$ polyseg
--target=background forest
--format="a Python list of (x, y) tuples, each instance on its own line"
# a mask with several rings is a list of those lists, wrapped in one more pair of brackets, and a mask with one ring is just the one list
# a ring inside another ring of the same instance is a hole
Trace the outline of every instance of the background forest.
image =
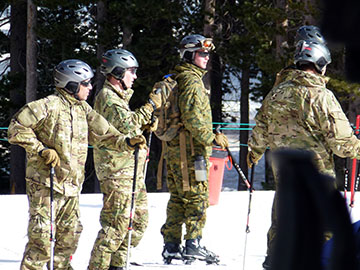
[[(55, 65), (64, 59), (77, 58), (89, 63), (96, 72), (93, 91), (88, 101), (91, 106), (95, 95), (101, 86), (104, 79), (99, 72), (99, 60), (106, 49), (123, 48), (131, 51), (136, 57), (140, 65), (137, 79), (134, 86), (135, 93), (130, 103), (134, 109), (143, 104), (154, 83), (162, 78), (179, 60), (177, 47), (180, 41), (187, 34), (198, 33), (214, 39), (216, 50), (211, 56), (205, 83), (211, 91), (211, 100), (214, 122), (222, 122), (227, 115), (221, 110), (225, 94), (239, 93), (240, 119), (231, 119), (240, 123), (249, 123), (249, 100), (260, 102), (271, 88), (277, 72), (282, 68), (291, 63), (295, 33), (298, 27), (304, 24), (321, 26), (325, 8), (321, 2), (316, 0), (115, 0), (94, 1), (88, 0), (71, 1), (49, 0), (3, 0), (0, 5), (0, 158), (0, 193), (25, 193), (25, 154), (23, 149), (17, 146), (10, 146), (6, 139), (6, 130), (12, 115), (26, 103), (45, 96), (53, 92), (52, 72)], [(327, 88), (333, 89), (352, 123), (359, 111), (357, 100), (358, 85), (347, 82), (345, 76), (345, 47), (328, 39), (333, 61), (326, 74), (331, 78)], [(146, 183), (149, 191), (155, 191), (156, 179), (156, 168), (160, 153), (161, 143), (153, 136), (150, 160)], [(92, 150), (90, 147), (86, 170), (86, 179), (83, 192), (99, 191), (92, 162)], [(247, 174), (246, 158), (247, 147), (240, 147), (239, 163), (243, 171)], [(241, 130), (239, 134), (239, 146), (247, 143), (249, 130)], [(337, 159), (339, 178), (345, 165), (344, 160)], [(239, 184), (238, 190), (244, 188)]]

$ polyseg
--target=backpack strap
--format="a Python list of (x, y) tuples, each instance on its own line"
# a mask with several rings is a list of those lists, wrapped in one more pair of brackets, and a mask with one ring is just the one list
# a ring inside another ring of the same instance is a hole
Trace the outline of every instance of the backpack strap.
[(162, 141), (162, 149), (160, 158), (158, 166), (157, 175), (157, 190), (161, 190), (162, 188), (162, 181), (163, 175), (164, 163), (166, 151), (167, 144), (166, 141)]
[(180, 166), (182, 175), (183, 187), (183, 191), (188, 191), (190, 190), (189, 179), (188, 168), (187, 164), (186, 149), (186, 134), (184, 129), (183, 128), (180, 132), (179, 136), (180, 144)]
[[(180, 128), (179, 134), (180, 160), (180, 165), (182, 177), (183, 185), (183, 191), (190, 191), (189, 176), (189, 171), (187, 162), (186, 143), (186, 138), (187, 132), (190, 137), (190, 141), (191, 155), (194, 156), (195, 154), (192, 134), (184, 129), (184, 128)], [(158, 166), (157, 175), (157, 190), (162, 190), (162, 182), (164, 165), (164, 161), (167, 150), (167, 143), (164, 141), (162, 141), (162, 150)], [(178, 112), (172, 111), (169, 117), (170, 119), (174, 119), (178, 120), (172, 124), (178, 125), (182, 127), (183, 125), (180, 119), (180, 113)], [(172, 78), (173, 74), (165, 75), (163, 79), (167, 80), (169, 82), (176, 80), (179, 74)], [(177, 96), (175, 101), (177, 103)], [(167, 85), (164, 86), (168, 87)]]

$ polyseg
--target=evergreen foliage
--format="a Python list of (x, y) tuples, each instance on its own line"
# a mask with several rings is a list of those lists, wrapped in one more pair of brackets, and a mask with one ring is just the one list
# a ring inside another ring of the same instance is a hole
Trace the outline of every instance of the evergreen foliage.
[[(98, 45), (105, 50), (122, 47), (132, 52), (139, 62), (138, 77), (134, 85), (135, 92), (130, 104), (134, 109), (145, 103), (154, 83), (162, 78), (179, 60), (177, 47), (183, 36), (193, 33), (203, 33), (204, 25), (204, 1), (198, 0), (122, 0), (104, 0), (106, 15), (103, 22), (97, 21), (97, 6), (100, 1), (90, 0), (71, 1), (51, 0), (33, 0), (37, 8), (37, 62), (38, 82), (37, 97), (40, 98), (53, 92), (53, 67), (63, 59), (76, 58), (83, 60), (95, 69), (99, 67)], [(222, 92), (241, 92), (240, 85), (243, 70), (248, 70), (250, 75), (250, 98), (260, 102), (271, 88), (274, 82), (276, 73), (282, 68), (291, 63), (294, 49), (294, 38), (296, 29), (303, 24), (312, 24), (307, 21), (307, 17), (320, 18), (322, 10), (317, 6), (310, 5), (308, 1), (287, 1), (286, 9), (275, 5), (274, 1), (262, 0), (217, 0), (216, 3), (213, 30), (217, 56), (221, 65), (222, 78)], [(347, 83), (344, 73), (344, 48), (330, 45), (333, 61), (329, 67), (327, 75), (331, 77), (328, 87), (334, 91), (345, 107), (355, 99), (360, 85)], [(0, 70), (0, 123), (3, 128), (9, 124), (9, 112), (13, 106), (10, 100), (9, 89), (18, 84), (19, 77), (11, 77)], [(0, 31), (0, 68), (7, 62), (2, 60), (9, 56), (11, 46), (8, 31)], [(9, 7), (14, 1), (7, 0), (0, 3), (0, 26), (9, 25)], [(0, 163), (9, 165), (8, 142), (1, 142)], [(278, 55), (276, 37), (281, 37), (284, 42), (280, 47), (282, 52)], [(88, 102), (92, 104), (95, 93), (94, 90)], [(10, 169), (3, 164), (2, 169), (6, 174)], [(159, 145), (155, 138), (153, 148), (157, 149)], [(149, 168), (148, 172), (154, 175), (154, 169)], [(0, 131), (3, 139), (7, 132)], [(286, 27), (281, 26), (284, 21), (288, 22)], [(158, 154), (156, 150), (153, 154), (156, 158)], [(153, 168), (156, 164), (149, 163)], [(98, 32), (100, 26), (102, 31)]]

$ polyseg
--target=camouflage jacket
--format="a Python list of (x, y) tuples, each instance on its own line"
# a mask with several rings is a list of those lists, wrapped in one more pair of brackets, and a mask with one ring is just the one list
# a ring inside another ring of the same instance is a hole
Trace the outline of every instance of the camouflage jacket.
[[(129, 106), (129, 101), (133, 94), (133, 90), (129, 89), (125, 91), (119, 91), (106, 80), (102, 89), (98, 94), (95, 99), (94, 109), (107, 119), (111, 124), (123, 134), (131, 137), (142, 134), (142, 126), (149, 123), (153, 112), (147, 107), (143, 106), (133, 112)], [(102, 148), (96, 148), (94, 151), (94, 156), (96, 173), (99, 178), (117, 178), (126, 174), (130, 174), (127, 177), (133, 178), (133, 173), (130, 167), (134, 162), (132, 157), (133, 155), (133, 151), (119, 151)], [(127, 167), (129, 169), (124, 171)]]
[(256, 124), (248, 143), (250, 149), (255, 155), (260, 156), (265, 152), (266, 148), (275, 149), (282, 147), (286, 147), (311, 150), (315, 153), (315, 161), (320, 171), (335, 176), (333, 158), (333, 154), (343, 157), (360, 158), (360, 142), (353, 133), (353, 131), (339, 103), (334, 95), (330, 90), (326, 89), (326, 84), (328, 80), (326, 77), (295, 69), (287, 69), (282, 71), (281, 77), (284, 80), (271, 90), (264, 100), (262, 105), (255, 118)]
[(12, 118), (8, 131), (8, 136), (10, 144), (17, 144), (21, 146), (26, 150), (27, 158), (26, 180), (42, 185), (50, 186), (49, 171), (49, 165), (46, 165), (44, 159), (40, 157), (39, 152), (46, 147), (56, 150), (60, 158), (60, 166), (55, 167), (54, 190), (67, 196), (77, 196), (81, 190), (84, 179), (84, 172), (88, 149), (88, 143), (101, 147), (108, 148), (126, 150), (128, 147), (123, 136), (100, 115), (94, 110), (84, 101), (79, 101), (60, 88), (52, 95), (27, 104)]
[[(205, 89), (202, 79), (206, 72), (206, 71), (192, 64), (182, 62), (182, 63), (176, 66), (174, 71), (170, 72), (177, 75), (177, 79), (179, 91), (179, 96), (178, 103), (181, 116), (181, 120), (187, 133), (187, 145), (190, 145), (190, 133), (193, 138), (195, 154), (196, 155), (210, 156), (212, 151), (212, 145), (215, 135), (212, 130), (212, 117), (210, 103), (210, 95), (209, 91)], [(169, 147), (179, 147), (179, 136), (176, 136), (173, 140), (169, 142)], [(186, 150), (189, 154), (189, 149)]]

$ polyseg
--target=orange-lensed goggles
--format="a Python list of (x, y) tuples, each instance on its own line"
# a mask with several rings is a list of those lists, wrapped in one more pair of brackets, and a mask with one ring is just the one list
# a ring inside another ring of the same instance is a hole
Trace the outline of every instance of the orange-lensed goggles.
[(215, 47), (212, 41), (212, 39), (208, 38), (207, 38), (201, 42), (203, 50), (204, 49), (209, 50), (213, 50)]

